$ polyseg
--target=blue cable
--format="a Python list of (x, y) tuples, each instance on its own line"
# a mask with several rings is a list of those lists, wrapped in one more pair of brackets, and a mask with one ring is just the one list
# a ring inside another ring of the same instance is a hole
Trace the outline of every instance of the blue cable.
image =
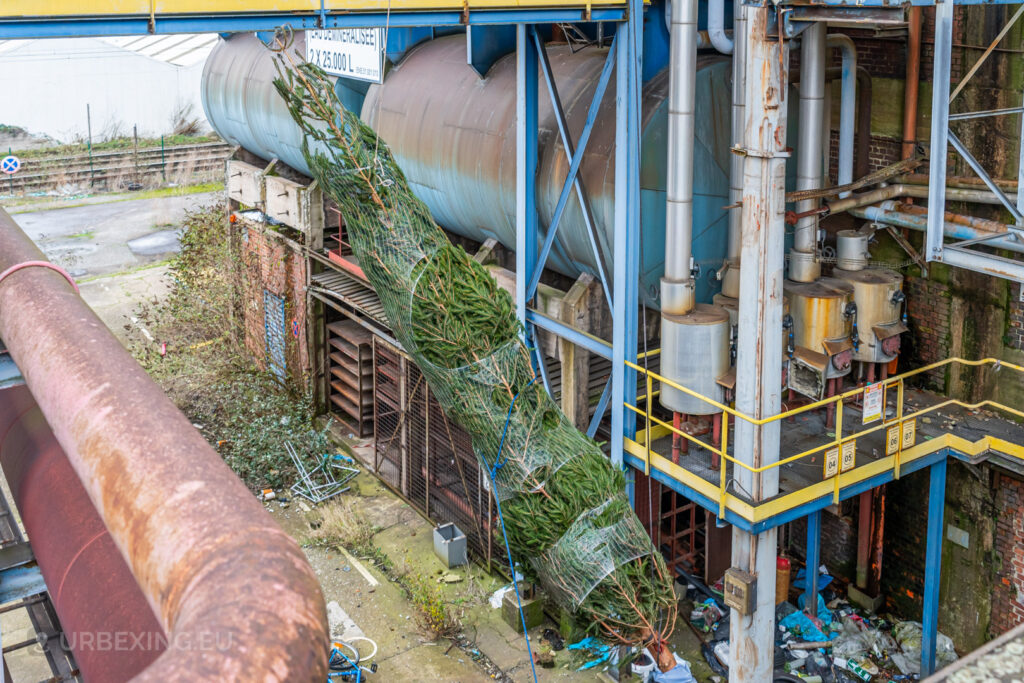
[(502, 513), (500, 501), (496, 491), (495, 478), (497, 471), (503, 467), (504, 463), (501, 459), (504, 444), (513, 409), (516, 401), (521, 393), (536, 381), (538, 375), (534, 375), (528, 384), (514, 396), (509, 408), (502, 434), (497, 455), (493, 467), (488, 471), (495, 500), (509, 564), (512, 574), (512, 579), (525, 639), (534, 682), (537, 683), (538, 680), (528, 634), (524, 611), (522, 607), (520, 594), (516, 577), (516, 570), (512, 558)]

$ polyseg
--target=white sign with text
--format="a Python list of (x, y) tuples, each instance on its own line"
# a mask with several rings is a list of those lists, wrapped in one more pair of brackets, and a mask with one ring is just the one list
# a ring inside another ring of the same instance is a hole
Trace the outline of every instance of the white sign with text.
[(374, 28), (353, 29), (311, 30), (306, 32), (306, 60), (318, 66), (330, 74), (378, 83), (382, 81), (383, 65), (384, 29)]

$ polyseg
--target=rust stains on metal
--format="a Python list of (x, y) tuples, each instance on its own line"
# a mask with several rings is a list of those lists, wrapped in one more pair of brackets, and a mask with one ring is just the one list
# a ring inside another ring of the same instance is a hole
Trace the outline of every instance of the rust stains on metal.
[[(169, 638), (170, 647), (138, 680), (322, 680), (326, 675), (328, 637), (325, 606), (318, 582), (299, 547), (278, 525), (59, 274), (44, 268), (19, 270), (0, 284), (0, 333), (91, 500)], [(27, 260), (40, 260), (44, 257), (5, 212), (0, 210), (0, 270)]]

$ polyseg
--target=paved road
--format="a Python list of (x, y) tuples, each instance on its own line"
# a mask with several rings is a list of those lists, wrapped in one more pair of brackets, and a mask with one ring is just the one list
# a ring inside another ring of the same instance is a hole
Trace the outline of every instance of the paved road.
[(77, 279), (88, 278), (131, 270), (165, 259), (179, 250), (177, 230), (187, 209), (210, 204), (217, 200), (217, 192), (147, 199), (123, 201), (15, 214), (13, 218), (46, 254), (49, 259), (63, 266)]

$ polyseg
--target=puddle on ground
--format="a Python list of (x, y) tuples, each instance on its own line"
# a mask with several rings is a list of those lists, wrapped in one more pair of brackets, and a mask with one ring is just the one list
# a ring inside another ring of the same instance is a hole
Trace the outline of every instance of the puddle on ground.
[(127, 246), (133, 254), (143, 256), (156, 255), (180, 251), (179, 233), (178, 229), (159, 231), (127, 241)]

